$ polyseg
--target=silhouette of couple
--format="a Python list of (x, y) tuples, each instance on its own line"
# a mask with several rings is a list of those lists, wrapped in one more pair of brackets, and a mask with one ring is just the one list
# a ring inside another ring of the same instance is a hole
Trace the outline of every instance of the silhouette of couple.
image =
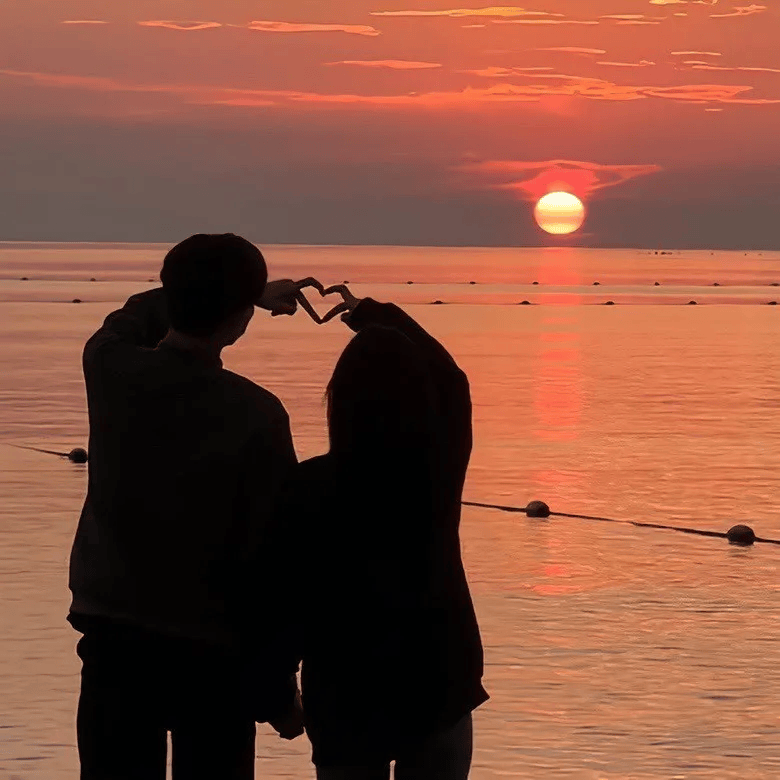
[[(69, 621), (81, 635), (82, 683), (76, 726), (83, 780), (164, 780), (169, 734), (174, 779), (244, 780), (254, 777), (255, 724), (267, 722), (288, 741), (307, 731), (319, 780), (387, 780), (393, 761), (397, 780), (466, 780), (472, 758), (471, 712), (488, 698), (482, 685), (483, 649), (461, 558), (459, 540), (460, 501), (471, 448), (471, 409), (468, 381), (446, 350), (398, 307), (366, 298), (359, 301), (342, 285), (324, 290), (315, 279), (270, 281), (259, 249), (239, 236), (194, 235), (168, 252), (161, 271), (162, 288), (131, 297), (87, 342), (83, 358), (90, 422), (88, 491), (71, 555)], [(356, 333), (339, 359), (327, 389), (329, 453), (298, 464), (285, 408), (273, 394), (221, 366), (220, 352), (243, 336), (256, 307), (278, 315), (293, 315), (307, 285), (343, 298), (333, 311)], [(302, 698), (296, 682), (301, 667)]]

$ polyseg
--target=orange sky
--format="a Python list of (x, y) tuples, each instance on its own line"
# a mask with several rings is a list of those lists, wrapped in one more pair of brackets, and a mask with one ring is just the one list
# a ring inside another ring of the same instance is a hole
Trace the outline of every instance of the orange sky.
[(690, 246), (776, 248), (780, 202), (780, 2), (732, 0), (550, 0), (529, 6), (361, 0), (123, 0), (21, 0), (0, 5), (0, 150), (5, 175), (0, 179), (0, 239), (175, 240), (195, 230), (234, 230), (262, 243), (552, 244), (563, 241), (541, 234), (531, 220), (533, 201), (553, 188), (568, 189), (586, 201), (590, 217), (573, 242), (587, 245)]

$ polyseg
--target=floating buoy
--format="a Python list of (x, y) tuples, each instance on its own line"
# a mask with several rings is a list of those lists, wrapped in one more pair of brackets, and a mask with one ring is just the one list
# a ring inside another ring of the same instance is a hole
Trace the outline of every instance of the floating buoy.
[(750, 546), (754, 544), (756, 540), (756, 536), (752, 528), (746, 525), (739, 524), (733, 527), (727, 532), (727, 538), (731, 544), (743, 546)]
[(414, 283), (414, 282), (410, 280), (411, 281), (407, 281), (406, 285), (413, 285)]
[(611, 301), (607, 301), (602, 305), (609, 306), (614, 306), (615, 304), (615, 302), (610, 300)]
[(660, 283), (661, 282), (656, 281), (654, 284), (654, 286), (661, 286)]
[(470, 281), (469, 284), (471, 285), (475, 285), (478, 283), (475, 281)]
[(716, 282), (714, 282), (712, 286), (717, 287), (721, 286), (720, 285), (720, 283)]
[(776, 301), (769, 301), (767, 305), (773, 306), (778, 305), (778, 302)]
[(345, 280), (344, 279), (343, 284), (348, 284), (350, 283), (349, 280)]
[(20, 281), (27, 281), (29, 280), (28, 277), (21, 277)]
[(95, 282), (97, 281), (96, 278), (92, 277), (89, 281), (91, 282)]
[(539, 282), (538, 281), (534, 281), (533, 280), (532, 285), (537, 286), (535, 285), (539, 285)]
[(689, 301), (687, 305), (698, 305), (697, 302), (698, 301), (692, 300), (690, 301)]
[(436, 300), (432, 302), (432, 305), (443, 305), (444, 302), (440, 300)]
[(519, 305), (531, 305), (531, 302), (527, 300), (522, 300)]
[(600, 282), (598, 281), (594, 281), (593, 284), (593, 286), (600, 286)]
[(67, 457), (71, 462), (79, 464), (83, 464), (88, 462), (88, 454), (86, 450), (82, 448), (75, 448), (67, 454)]
[(77, 304), (82, 303), (81, 299), (77, 298), (72, 299), (72, 303)]
[(531, 501), (526, 508), (526, 515), (530, 518), (546, 518), (550, 517), (551, 511), (549, 506), (545, 502), (539, 501)]
[(147, 280), (148, 282), (153, 283), (156, 281), (155, 279), (151, 278)]
[(780, 287), (780, 282), (773, 282), (769, 285), (775, 287)]

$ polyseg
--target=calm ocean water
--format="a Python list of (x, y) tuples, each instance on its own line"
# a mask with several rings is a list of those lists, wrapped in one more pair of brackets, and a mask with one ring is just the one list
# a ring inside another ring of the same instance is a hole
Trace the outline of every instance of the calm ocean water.
[[(465, 496), (468, 500), (523, 505), (530, 499), (545, 499), (557, 510), (721, 530), (746, 521), (762, 536), (780, 538), (780, 308), (764, 305), (780, 296), (780, 254), (688, 252), (664, 255), (635, 251), (267, 247), (272, 276), (314, 274), (326, 283), (350, 280), (356, 293), (399, 302), (446, 344), (471, 378), (476, 442)], [(734, 548), (717, 539), (575, 520), (541, 521), (479, 509), (464, 510), (462, 545), (486, 646), (486, 683), (493, 699), (477, 713), (474, 780), (561, 778), (599, 780), (777, 778), (780, 774), (780, 547)], [(130, 294), (151, 287), (166, 248), (160, 245), (0, 245), (0, 779), (53, 780), (77, 776), (74, 723), (79, 668), (74, 652), (75, 635), (65, 623), (67, 559), (85, 488), (85, 469), (54, 457), (11, 447), (20, 444), (57, 450), (86, 445), (87, 421), (79, 358), (83, 343), (104, 317)], [(338, 321), (319, 329), (303, 314), (292, 319), (255, 318), (245, 339), (226, 353), (226, 364), (278, 393), (290, 412), (300, 458), (325, 450), (323, 389), (349, 333)], [(283, 743), (263, 727), (257, 740), (259, 778), (311, 778), (307, 742)]]

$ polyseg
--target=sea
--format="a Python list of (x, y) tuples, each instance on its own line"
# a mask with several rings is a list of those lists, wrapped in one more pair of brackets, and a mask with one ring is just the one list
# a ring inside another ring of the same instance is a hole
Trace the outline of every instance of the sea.
[[(355, 295), (396, 302), (446, 345), (471, 381), (475, 443), (464, 499), (519, 508), (541, 499), (558, 512), (721, 532), (744, 522), (763, 538), (780, 539), (780, 306), (780, 253), (641, 250), (263, 246), (272, 277), (315, 276), (325, 284), (348, 282)], [(780, 777), (780, 546), (735, 547), (723, 539), (616, 523), (567, 518), (531, 519), (522, 514), (466, 506), (462, 520), (462, 550), (485, 644), (488, 702), (476, 712), (473, 780), (743, 780)], [(129, 295), (156, 286), (166, 245), (4, 244), (0, 246), (0, 771), (1, 780), (61, 780), (78, 776), (74, 721), (79, 679), (75, 634), (66, 623), (68, 554), (85, 492), (86, 467), (26, 447), (62, 452), (87, 444), (88, 428), (80, 359), (84, 341)], [(290, 413), (298, 456), (304, 459), (327, 450), (323, 389), (350, 333), (338, 319), (319, 327), (301, 311), (293, 318), (256, 315), (245, 338), (225, 353), (225, 364), (277, 393)], [(257, 740), (257, 778), (313, 778), (307, 741), (284, 742), (262, 725)], [(316, 293), (309, 298), (321, 313), (330, 307)]]

